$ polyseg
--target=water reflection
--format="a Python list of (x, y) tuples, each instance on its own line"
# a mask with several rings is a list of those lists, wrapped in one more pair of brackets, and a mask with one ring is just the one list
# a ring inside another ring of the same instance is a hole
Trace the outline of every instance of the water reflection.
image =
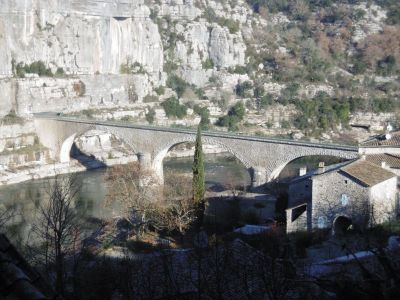
[[(15, 211), (11, 224), (7, 229), (7, 235), (16, 243), (24, 243), (29, 237), (33, 222), (38, 218), (38, 209), (43, 201), (48, 200), (49, 185), (53, 183), (54, 179), (50, 178), (48, 179), (43, 179), (2, 187), (0, 189), (0, 209), (11, 211)], [(75, 203), (75, 207), (80, 220), (90, 228), (90, 224), (97, 221), (119, 215), (119, 211), (117, 207), (108, 207), (104, 204), (107, 192), (107, 184), (105, 180), (106, 169), (98, 169), (76, 174), (77, 183), (82, 187), (77, 196)], [(221, 190), (228, 186), (247, 186), (250, 182), (250, 177), (246, 169), (240, 162), (233, 158), (224, 154), (210, 154), (205, 156), (205, 163), (207, 187), (214, 190)], [(184, 158), (169, 158), (164, 160), (164, 171), (166, 175), (180, 173), (191, 175), (193, 157), (186, 157)]]

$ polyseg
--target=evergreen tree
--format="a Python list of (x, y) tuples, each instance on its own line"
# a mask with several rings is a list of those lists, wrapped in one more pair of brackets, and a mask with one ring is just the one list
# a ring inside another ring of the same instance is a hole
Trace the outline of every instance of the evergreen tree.
[(204, 160), (202, 147), (201, 134), (201, 126), (198, 126), (198, 129), (196, 138), (194, 158), (193, 167), (192, 166), (193, 174), (193, 198), (195, 202), (200, 204), (204, 201), (205, 185)]

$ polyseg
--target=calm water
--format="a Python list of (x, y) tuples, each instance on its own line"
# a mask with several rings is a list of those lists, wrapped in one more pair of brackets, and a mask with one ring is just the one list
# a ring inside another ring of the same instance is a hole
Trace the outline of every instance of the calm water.
[[(7, 209), (13, 208), (16, 213), (13, 219), (12, 226), (7, 229), (7, 233), (10, 238), (17, 242), (22, 242), (28, 238), (32, 228), (32, 224), (37, 217), (39, 204), (44, 199), (48, 199), (47, 190), (53, 179), (43, 179), (2, 187), (0, 189), (0, 211)], [(77, 197), (76, 206), (79, 216), (83, 220), (92, 222), (101, 219), (106, 219), (118, 215), (118, 209), (113, 209), (105, 206), (105, 199), (107, 192), (107, 185), (105, 181), (106, 169), (98, 169), (76, 174), (77, 180), (82, 187)], [(250, 177), (246, 169), (233, 157), (223, 154), (211, 154), (205, 156), (206, 184), (208, 189), (217, 190), (221, 190), (226, 186), (245, 186), (250, 184)], [(164, 175), (178, 173), (191, 173), (191, 169), (193, 158), (189, 157), (186, 158), (173, 158), (165, 159), (164, 164)]]
[[(15, 241), (21, 242), (27, 239), (33, 223), (37, 216), (39, 203), (48, 197), (46, 192), (53, 179), (41, 179), (0, 188), (0, 212), (12, 207), (16, 212), (11, 227), (7, 229), (8, 236)], [(113, 209), (105, 206), (104, 202), (107, 192), (107, 185), (105, 181), (106, 169), (98, 169), (77, 174), (78, 183), (82, 186), (77, 198), (76, 207), (81, 219), (87, 221), (95, 221), (101, 219), (106, 219), (118, 215), (118, 209)], [(218, 191), (234, 187), (245, 187), (251, 184), (250, 175), (244, 166), (232, 156), (225, 154), (207, 154), (205, 158), (206, 180), (206, 185), (209, 190)], [(192, 165), (193, 157), (187, 157), (185, 158), (169, 158), (164, 160), (164, 173), (167, 177), (168, 174), (185, 173), (190, 174)], [(318, 157), (295, 160), (283, 170), (281, 174), (282, 178), (285, 178), (296, 175), (299, 167), (306, 165), (309, 169), (317, 167), (318, 163), (322, 159)], [(338, 162), (338, 159), (324, 158), (326, 164)]]

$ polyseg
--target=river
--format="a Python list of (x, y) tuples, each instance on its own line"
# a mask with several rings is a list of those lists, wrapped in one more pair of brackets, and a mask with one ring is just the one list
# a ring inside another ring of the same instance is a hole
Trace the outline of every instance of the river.
[[(9, 209), (13, 208), (17, 213), (13, 219), (12, 225), (7, 230), (7, 235), (14, 241), (22, 242), (28, 238), (34, 221), (37, 217), (39, 204), (44, 199), (46, 199), (48, 187), (54, 179), (43, 179), (6, 186), (0, 188), (0, 210)], [(104, 202), (107, 192), (107, 184), (105, 180), (106, 169), (96, 169), (77, 174), (77, 179), (82, 188), (77, 196), (76, 206), (78, 214), (82, 220), (90, 221), (109, 218), (118, 215), (118, 209), (105, 207)], [(249, 173), (243, 165), (236, 159), (230, 155), (221, 153), (223, 154), (209, 154), (205, 155), (206, 186), (208, 190), (219, 191), (235, 186), (238, 187), (244, 187), (249, 186), (251, 181)], [(182, 158), (166, 158), (164, 161), (164, 173), (168, 176), (167, 174), (186, 173), (190, 174), (193, 158), (191, 157), (186, 157)], [(309, 169), (316, 167), (320, 158), (312, 158), (293, 162), (282, 171), (283, 177), (291, 176), (295, 175), (300, 166), (307, 165)], [(338, 159), (324, 159), (328, 163), (338, 162)]]

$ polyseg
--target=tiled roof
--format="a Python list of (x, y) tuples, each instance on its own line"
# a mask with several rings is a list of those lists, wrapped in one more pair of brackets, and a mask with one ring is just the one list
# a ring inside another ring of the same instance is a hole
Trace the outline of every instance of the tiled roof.
[(373, 186), (379, 183), (397, 176), (395, 174), (372, 163), (362, 159), (358, 160), (353, 162), (341, 168), (340, 170), (359, 181), (367, 186)]
[(41, 300), (56, 299), (50, 288), (37, 272), (32, 268), (9, 241), (4, 234), (0, 234), (0, 299), (11, 299), (15, 300), (22, 299)]
[(384, 153), (386, 154), (378, 154), (368, 155), (366, 156), (366, 160), (379, 166), (381, 166), (382, 162), (385, 162), (390, 168), (399, 169), (400, 169), (400, 156), (392, 155), (394, 154), (388, 154)]
[(360, 144), (361, 147), (376, 146), (392, 146), (390, 147), (400, 146), (400, 131), (396, 131), (398, 132), (390, 132), (391, 138), (386, 140), (385, 135), (382, 135), (376, 136), (361, 143)]
[(351, 163), (351, 162), (355, 160), (351, 160), (349, 161), (341, 162), (336, 164), (330, 165), (323, 168), (323, 170), (322, 170), (318, 168), (310, 171), (305, 174), (305, 175), (298, 177), (293, 178), (289, 183), (291, 184), (294, 183), (299, 182), (312, 177), (318, 175), (324, 174), (332, 171), (337, 170), (346, 165)]

